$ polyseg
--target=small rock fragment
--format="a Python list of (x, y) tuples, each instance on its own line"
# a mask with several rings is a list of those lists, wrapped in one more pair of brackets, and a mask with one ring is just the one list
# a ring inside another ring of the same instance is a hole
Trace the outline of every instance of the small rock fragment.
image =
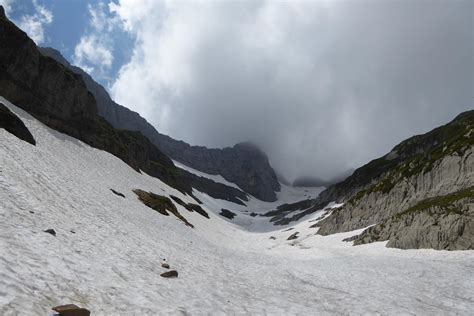
[(172, 270), (165, 272), (159, 275), (162, 277), (167, 278), (177, 278), (178, 276), (178, 272), (175, 270)]
[(125, 195), (119, 192), (112, 189), (109, 190), (116, 195), (121, 197), (124, 198), (125, 198)]
[(50, 234), (54, 236), (56, 236), (56, 233), (54, 229), (48, 229), (43, 232), (45, 232)]
[(160, 265), (164, 268), (169, 269), (170, 267), (168, 263), (163, 263)]
[(296, 232), (294, 233), (287, 238), (287, 240), (293, 240), (298, 238), (298, 236), (299, 232)]
[(276, 237), (272, 236), (270, 236), (269, 239), (276, 240)]

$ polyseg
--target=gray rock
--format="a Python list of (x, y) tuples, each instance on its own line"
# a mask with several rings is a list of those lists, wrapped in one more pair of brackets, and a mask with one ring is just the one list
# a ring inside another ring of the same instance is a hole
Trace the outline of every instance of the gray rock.
[(175, 270), (172, 270), (165, 272), (159, 275), (162, 277), (167, 278), (177, 278), (178, 276), (178, 272)]
[(44, 232), (48, 233), (54, 236), (56, 236), (56, 233), (54, 229), (48, 229), (44, 230)]
[(384, 241), (389, 240), (387, 247), (406, 249), (431, 248), (441, 250), (474, 250), (474, 197), (457, 201), (449, 205), (441, 207), (436, 206), (415, 212), (402, 213), (387, 220), (380, 224), (371, 227), (355, 238), (354, 245), (359, 245), (377, 241)]

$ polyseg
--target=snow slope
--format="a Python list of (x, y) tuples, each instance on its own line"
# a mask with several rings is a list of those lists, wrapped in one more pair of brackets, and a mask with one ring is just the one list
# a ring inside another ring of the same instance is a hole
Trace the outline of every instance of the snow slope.
[[(279, 206), (286, 203), (292, 203), (308, 199), (316, 198), (320, 192), (324, 191), (324, 187), (299, 187), (297, 188), (285, 185), (280, 183), (281, 189), (277, 194), (277, 200), (273, 202), (268, 202), (262, 201), (250, 195), (248, 196), (249, 200), (244, 202), (245, 206), (227, 201), (214, 199), (205, 193), (197, 192), (194, 194), (202, 201), (204, 201), (207, 208), (216, 214), (219, 214), (222, 208), (228, 209), (237, 215), (230, 221), (244, 229), (250, 231), (261, 232), (270, 231), (283, 227), (281, 226), (276, 226), (269, 222), (270, 218), (266, 217), (254, 217), (250, 216), (251, 213), (262, 214), (274, 210)], [(235, 188), (240, 189), (236, 184), (227, 181), (220, 175), (210, 175), (192, 168), (176, 161), (173, 161), (176, 166), (189, 172)]]
[[(116, 157), (45, 127), (26, 113), (0, 98), (15, 113), (23, 120), (37, 141), (37, 146), (32, 146), (0, 128), (0, 315), (49, 315), (51, 306), (72, 303), (91, 309), (92, 315), (221, 314), (266, 314), (277, 315), (300, 314), (453, 314), (470, 315), (474, 309), (474, 251), (457, 252), (389, 249), (380, 243), (354, 247), (340, 240), (358, 232), (353, 232), (324, 237), (315, 235), (316, 229), (309, 227), (322, 212), (316, 213), (292, 227), (270, 231), (268, 226), (258, 230), (251, 222), (232, 223), (215, 214), (218, 207), (233, 206), (198, 193), (210, 215), (210, 220), (177, 206), (179, 210), (196, 228), (191, 229), (172, 216), (166, 217), (143, 205), (131, 190), (141, 189), (164, 195), (173, 194), (188, 202), (192, 200), (154, 178), (136, 172)], [(158, 275), (166, 270), (159, 264), (164, 257), (179, 273), (178, 279), (164, 279)], [(287, 241), (287, 237), (298, 230), (299, 239)], [(42, 231), (50, 228), (56, 229), (56, 237)], [(125, 194), (125, 198), (114, 195), (109, 188)]]

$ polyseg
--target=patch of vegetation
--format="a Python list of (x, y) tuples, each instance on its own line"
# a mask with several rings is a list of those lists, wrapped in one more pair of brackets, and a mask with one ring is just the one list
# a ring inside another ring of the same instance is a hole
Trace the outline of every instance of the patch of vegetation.
[(138, 196), (139, 200), (149, 207), (163, 215), (169, 216), (168, 211), (170, 212), (187, 225), (193, 228), (194, 226), (185, 219), (179, 212), (176, 207), (171, 200), (167, 197), (155, 194), (151, 192), (147, 192), (139, 189), (132, 190)]
[(438, 207), (442, 209), (448, 213), (454, 213), (461, 214), (457, 208), (453, 205), (456, 201), (467, 198), (474, 198), (474, 186), (449, 194), (426, 199), (423, 200), (414, 205), (403, 212), (396, 215), (397, 219), (405, 215), (412, 214), (426, 210), (434, 207)]
[[(348, 202), (353, 204), (366, 195), (375, 192), (389, 193), (401, 179), (410, 177), (422, 173), (430, 172), (442, 158), (451, 155), (463, 155), (466, 150), (474, 146), (474, 109), (460, 114), (454, 120), (447, 124), (422, 135), (418, 135), (408, 139), (393, 148), (390, 154), (374, 160), (358, 169), (348, 178), (342, 182), (335, 185), (332, 189), (337, 192), (339, 196), (343, 196), (349, 193), (354, 188), (361, 188), (366, 187), (351, 198)], [(369, 184), (377, 178), (377, 183), (371, 185)], [(334, 199), (333, 195), (329, 198)]]

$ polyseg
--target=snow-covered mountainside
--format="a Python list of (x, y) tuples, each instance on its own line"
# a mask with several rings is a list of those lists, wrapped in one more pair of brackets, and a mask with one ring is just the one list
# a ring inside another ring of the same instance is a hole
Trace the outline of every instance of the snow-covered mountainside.
[(139, 114), (113, 101), (106, 90), (81, 68), (71, 65), (56, 49), (39, 47), (41, 54), (52, 58), (66, 67), (73, 72), (81, 76), (87, 88), (96, 99), (98, 114), (105, 119), (115, 128), (140, 132), (168, 156), (175, 160), (179, 161), (202, 171), (215, 175), (221, 175), (226, 179), (238, 185), (238, 189), (265, 201), (276, 201), (276, 193), (281, 189), (275, 173), (270, 165), (266, 154), (254, 145), (247, 143), (240, 143), (233, 146), (220, 149), (201, 146), (193, 146), (160, 133)]
[[(73, 302), (92, 311), (92, 315), (141, 314), (271, 314), (275, 315), (292, 314), (470, 314), (474, 308), (474, 251), (455, 252), (426, 250), (403, 250), (386, 248), (384, 241), (355, 247), (341, 240), (359, 234), (361, 230), (325, 236), (316, 235), (318, 228), (312, 227), (325, 212), (321, 210), (303, 218), (297, 223), (285, 226), (267, 225), (269, 218), (245, 213), (254, 211), (261, 214), (274, 208), (280, 203), (297, 201), (306, 195), (312, 197), (319, 192), (283, 187), (279, 203), (272, 204), (250, 199), (247, 207), (210, 197), (193, 189), (209, 219), (174, 202), (176, 209), (194, 228), (186, 225), (173, 214), (166, 216), (143, 204), (133, 191), (137, 189), (171, 198), (179, 198), (183, 204), (196, 203), (194, 199), (167, 185), (158, 179), (136, 171), (120, 159), (105, 151), (93, 148), (78, 140), (49, 128), (1, 97), (1, 101), (21, 120), (34, 138), (36, 145), (31, 144), (0, 128), (0, 315), (49, 315), (51, 307)], [(160, 265), (163, 259), (180, 274), (176, 279), (163, 278), (159, 275), (167, 270)], [(233, 221), (218, 214), (223, 208), (236, 212)], [(44, 231), (53, 228), (56, 236)]]

